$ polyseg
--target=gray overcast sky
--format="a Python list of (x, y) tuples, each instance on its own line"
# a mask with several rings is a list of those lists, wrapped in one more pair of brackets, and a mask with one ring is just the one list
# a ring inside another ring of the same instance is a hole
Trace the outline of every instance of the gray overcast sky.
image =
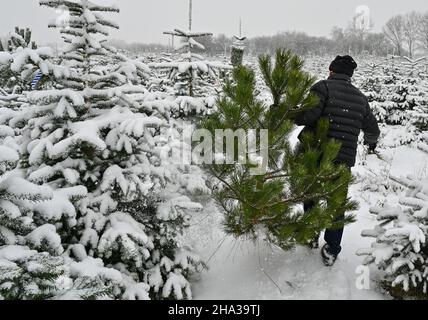
[[(209, 31), (215, 34), (223, 33), (230, 35), (237, 33), (239, 17), (242, 17), (244, 33), (249, 36), (264, 35), (270, 35), (280, 31), (290, 30), (303, 31), (311, 35), (328, 35), (333, 26), (346, 26), (351, 19), (357, 6), (364, 4), (370, 7), (376, 30), (380, 30), (383, 24), (393, 15), (413, 10), (423, 12), (428, 11), (428, 0), (284, 0), (194, 0), (194, 31)], [(188, 0), (92, 0), (99, 3), (115, 3), (121, 8), (121, 13), (112, 18), (120, 24), (121, 30), (112, 33), (112, 37), (130, 42), (158, 42), (167, 43), (167, 38), (161, 32), (177, 27), (185, 28), (187, 24)], [(47, 29), (47, 22), (54, 19), (57, 14), (52, 9), (39, 7), (38, 0), (2, 0), (2, 7), (0, 14), (0, 35), (4, 35), (13, 29), (15, 25), (31, 27), (34, 31), (34, 38), (41, 43), (52, 42), (59, 39), (56, 31)]]

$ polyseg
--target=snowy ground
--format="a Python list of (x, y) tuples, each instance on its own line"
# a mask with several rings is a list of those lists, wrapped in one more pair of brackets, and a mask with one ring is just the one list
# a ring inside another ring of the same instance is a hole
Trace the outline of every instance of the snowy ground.
[[(388, 163), (372, 155), (360, 160), (360, 164), (353, 170), (358, 177), (357, 182), (350, 190), (350, 196), (360, 202), (360, 209), (355, 213), (358, 221), (346, 228), (343, 243), (343, 251), (336, 265), (332, 268), (328, 268), (323, 265), (318, 251), (300, 247), (288, 253), (263, 243), (254, 243), (225, 236), (221, 229), (221, 214), (212, 201), (205, 204), (205, 209), (203, 213), (194, 218), (189, 237), (209, 266), (209, 270), (202, 273), (194, 282), (194, 298), (222, 300), (237, 299), (270, 299), (274, 300), (285, 299), (389, 299), (389, 297), (381, 292), (376, 283), (378, 272), (372, 268), (370, 277), (371, 281), (369, 290), (357, 290), (356, 281), (358, 276), (356, 272), (363, 259), (355, 254), (358, 249), (369, 246), (373, 239), (361, 238), (361, 230), (373, 228), (376, 223), (375, 219), (369, 212), (369, 208), (385, 200), (381, 186), (389, 174), (400, 176), (411, 174), (417, 176), (426, 176), (428, 161), (426, 155), (414, 148), (404, 146), (382, 150), (382, 159), (388, 159)], [(397, 203), (400, 192), (392, 193), (389, 189), (387, 201), (391, 204)], [(380, 173), (372, 182), (371, 190), (363, 190), (374, 173)]]

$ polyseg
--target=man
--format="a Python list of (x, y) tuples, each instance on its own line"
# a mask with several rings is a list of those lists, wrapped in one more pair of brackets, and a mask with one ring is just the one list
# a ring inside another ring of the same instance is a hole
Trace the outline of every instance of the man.
[[(380, 132), (377, 121), (371, 110), (367, 99), (364, 94), (350, 82), (358, 65), (351, 56), (337, 56), (330, 66), (330, 75), (328, 79), (321, 81), (314, 85), (311, 91), (319, 97), (320, 101), (316, 107), (305, 112), (297, 116), (295, 120), (296, 124), (300, 126), (305, 126), (304, 132), (315, 132), (319, 119), (324, 118), (328, 118), (330, 122), (330, 126), (328, 136), (334, 139), (342, 145), (336, 160), (337, 164), (343, 164), (351, 169), (355, 165), (357, 152), (358, 140), (361, 130), (364, 132), (364, 142), (369, 148), (369, 152), (374, 153), (376, 148)], [(326, 243), (321, 252), (324, 264), (331, 267), (335, 262), (342, 249), (341, 245), (344, 227), (334, 230), (326, 230), (325, 235), (325, 239)], [(312, 203), (305, 203), (305, 211), (308, 211), (316, 204)], [(313, 249), (318, 247), (318, 238), (313, 241), (312, 245)], [(347, 199), (347, 189), (342, 196)], [(341, 218), (345, 216), (344, 212)]]

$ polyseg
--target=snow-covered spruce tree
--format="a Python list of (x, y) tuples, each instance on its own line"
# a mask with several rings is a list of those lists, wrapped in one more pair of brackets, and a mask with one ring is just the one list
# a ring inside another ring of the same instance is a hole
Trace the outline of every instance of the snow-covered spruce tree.
[[(38, 48), (36, 44), (31, 39), (31, 30), (18, 29), (11, 35), (9, 40), (10, 44), (8, 45), (7, 50), (0, 50), (0, 87), (9, 94), (14, 95), (26, 91), (42, 87), (48, 78), (49, 74), (56, 72), (61, 72), (59, 68), (55, 69), (54, 63), (49, 60), (54, 54), (52, 49), (47, 47), (42, 47)], [(32, 80), (39, 74), (42, 80), (36, 84), (32, 84)]]
[[(40, 1), (41, 5), (69, 10), (70, 16), (67, 26), (51, 23), (51, 27), (59, 28), (67, 46), (62, 56), (63, 66), (68, 68), (70, 74), (57, 77), (53, 89), (29, 93), (28, 98), (34, 107), (27, 110), (25, 118), (29, 119), (23, 136), (25, 151), (24, 160), (30, 181), (50, 185), (59, 192), (66, 190), (64, 197), (70, 196), (73, 203), (62, 209), (69, 213), (74, 212), (75, 224), (56, 222), (57, 231), (61, 237), (71, 277), (76, 280), (73, 287), (94, 286), (115, 299), (137, 299), (160, 298), (191, 299), (191, 289), (186, 276), (200, 265), (199, 258), (187, 249), (179, 246), (177, 236), (185, 226), (187, 210), (200, 210), (200, 205), (194, 203), (180, 193), (190, 182), (190, 177), (182, 177), (177, 166), (168, 156), (176, 141), (170, 141), (162, 133), (167, 131), (168, 124), (166, 116), (162, 118), (159, 111), (166, 108), (150, 109), (137, 102), (143, 101), (147, 90), (139, 84), (144, 81), (140, 76), (147, 68), (139, 62), (130, 60), (106, 45), (105, 39), (110, 27), (117, 28), (115, 24), (102, 16), (101, 12), (118, 12), (118, 8), (98, 5), (86, 0), (66, 1), (60, 0)], [(82, 298), (81, 290), (77, 292), (71, 290), (65, 297)]]
[(405, 74), (411, 77), (415, 77), (419, 75), (423, 70), (424, 67), (423, 62), (425, 62), (426, 58), (425, 57), (421, 57), (416, 59), (412, 59), (406, 56), (403, 56), (402, 59), (401, 63), (402, 67), (404, 70)]
[(50, 188), (37, 186), (25, 180), (21, 172), (15, 169), (19, 161), (19, 155), (14, 138), (14, 130), (3, 124), (0, 128), (0, 299), (11, 299), (15, 300), (28, 299), (42, 299), (54, 297), (59, 291), (59, 287), (56, 282), (65, 272), (63, 259), (57, 255), (62, 251), (60, 240), (55, 233), (55, 226), (39, 223), (37, 217), (31, 213), (31, 205), (38, 205), (52, 198), (52, 192)]
[(381, 83), (381, 96), (379, 100), (375, 100), (374, 107), (375, 111), (378, 115), (379, 120), (390, 125), (409, 125), (414, 126), (420, 130), (424, 130), (424, 126), (426, 126), (426, 120), (423, 115), (427, 105), (427, 101), (426, 82), (418, 75), (417, 68), (419, 62), (411, 60), (407, 59), (389, 68), (384, 68), (385, 79)]
[(178, 55), (176, 61), (166, 62), (149, 63), (150, 67), (157, 71), (165, 80), (163, 90), (176, 97), (175, 101), (179, 109), (174, 112), (174, 116), (185, 116), (197, 114), (207, 114), (214, 105), (216, 90), (220, 89), (219, 81), (221, 72), (231, 68), (219, 62), (206, 60), (202, 55), (192, 52), (190, 49), (196, 46), (201, 49), (204, 49), (203, 45), (193, 39), (197, 37), (211, 35), (207, 33), (186, 32), (176, 29), (172, 34), (177, 37), (182, 37), (184, 40), (177, 50), (184, 52)]
[(388, 116), (389, 121), (386, 123), (394, 125), (408, 123), (411, 119), (409, 111), (413, 110), (416, 105), (417, 107), (417, 99), (419, 94), (418, 87), (419, 79), (413, 78), (403, 78), (398, 80), (393, 89), (393, 92), (391, 100), (393, 102), (387, 110)]
[(174, 116), (179, 117), (191, 115), (201, 115), (209, 113), (215, 105), (215, 96), (221, 88), (220, 79), (225, 76), (227, 72), (231, 67), (220, 62), (207, 60), (201, 54), (194, 52), (197, 50), (202, 51), (206, 48), (196, 40), (198, 38), (212, 36), (212, 33), (206, 32), (196, 32), (192, 31), (192, 0), (189, 0), (190, 5), (189, 12), (189, 26), (187, 31), (177, 29), (163, 33), (181, 39), (181, 42), (176, 49), (178, 53), (176, 60), (172, 60), (167, 62), (161, 62), (149, 63), (150, 67), (157, 71), (166, 80), (163, 87), (163, 90), (176, 97), (175, 103), (179, 110), (174, 110)]
[(387, 98), (387, 93), (386, 89), (388, 85), (394, 82), (394, 76), (385, 71), (385, 70), (382, 66), (382, 62), (373, 61), (366, 64), (364, 69), (359, 74), (356, 78), (357, 85), (364, 93), (367, 97), (370, 103), (374, 113), (379, 122), (384, 123), (387, 116), (387, 112), (385, 108), (384, 104)]
[[(427, 107), (427, 103), (428, 95), (426, 91), (426, 81), (420, 78), (411, 78), (403, 76), (398, 73), (391, 73), (386, 70), (383, 75), (365, 78), (361, 85), (363, 92), (367, 94), (375, 115), (380, 123), (395, 126), (405, 126), (409, 127), (408, 132), (412, 131), (423, 130), (426, 126), (427, 120), (424, 114)], [(408, 137), (414, 141), (417, 137)]]
[[(306, 135), (299, 149), (293, 150), (290, 145), (289, 136), (294, 127), (290, 119), (298, 113), (315, 106), (318, 101), (317, 97), (308, 93), (315, 80), (302, 71), (303, 61), (289, 52), (278, 50), (274, 65), (270, 56), (262, 56), (259, 61), (265, 84), (272, 96), (273, 105), (269, 106), (258, 100), (258, 92), (255, 86), (255, 72), (244, 66), (234, 69), (233, 81), (226, 83), (224, 90), (225, 96), (219, 100), (218, 111), (202, 122), (201, 127), (206, 128), (214, 137), (217, 130), (231, 130), (243, 134), (238, 137), (239, 142), (244, 141), (249, 130), (255, 130), (260, 137), (249, 139), (257, 142), (257, 147), (239, 148), (235, 139), (233, 145), (237, 151), (233, 157), (222, 148), (216, 147), (216, 164), (206, 164), (207, 171), (218, 181), (218, 191), (216, 197), (225, 214), (225, 228), (228, 233), (238, 237), (246, 237), (257, 238), (263, 232), (266, 238), (284, 248), (288, 248), (297, 243), (304, 244), (313, 239), (321, 230), (353, 221), (351, 216), (342, 222), (334, 222), (343, 210), (352, 211), (357, 204), (348, 200), (343, 201), (343, 192), (352, 180), (351, 173), (342, 166), (335, 166), (333, 162), (340, 148), (339, 144), (327, 138), (328, 121), (321, 121), (316, 136)], [(320, 203), (312, 211), (304, 214), (296, 209), (296, 205), (312, 200)], [(267, 172), (253, 170), (262, 165), (263, 160), (267, 165)], [(263, 138), (263, 129), (268, 130), (267, 136)], [(262, 150), (268, 150), (268, 158), (263, 154)], [(228, 159), (227, 164), (217, 159)], [(205, 155), (210, 154), (208, 149), (203, 151)], [(260, 144), (264, 140), (264, 145)]]
[(411, 119), (411, 123), (417, 128), (421, 131), (424, 132), (428, 130), (428, 79), (420, 79), (417, 84), (415, 88), (414, 98), (415, 100), (415, 105), (412, 110), (408, 111)]
[(415, 126), (423, 131), (424, 123), (424, 119), (423, 114), (426, 107), (426, 99), (427, 94), (425, 89), (426, 83), (418, 74), (416, 66), (407, 61), (395, 63), (395, 61), (401, 57), (394, 57), (393, 64), (389, 64), (385, 61), (376, 59), (366, 64), (366, 66), (356, 78), (357, 83), (361, 89), (367, 96), (375, 114), (379, 122), (389, 125), (406, 125)]
[[(357, 254), (365, 257), (364, 263), (368, 265), (375, 264), (377, 268), (384, 272), (380, 283), (394, 298), (428, 298), (428, 179), (420, 179), (410, 176), (406, 178), (392, 178), (395, 183), (407, 188), (407, 192), (400, 200), (398, 206), (385, 205), (372, 208), (371, 213), (377, 216), (379, 223), (373, 230), (366, 230), (362, 232), (363, 236), (377, 239), (370, 248), (360, 249)], [(428, 154), (428, 136), (425, 135), (418, 148)]]
[(2, 155), (0, 165), (0, 299), (23, 300), (31, 300), (73, 298), (95, 298), (101, 296), (105, 296), (109, 288), (88, 277), (74, 277), (75, 281), (70, 277), (70, 268), (63, 256), (64, 248), (61, 237), (57, 232), (57, 226), (66, 221), (71, 224), (75, 219), (72, 202), (68, 199), (72, 196), (72, 189), (53, 190), (48, 186), (42, 186), (29, 182), (25, 177), (23, 170), (16, 168), (19, 162), (18, 147), (15, 142), (13, 129), (3, 124), (0, 128), (1, 136), (0, 150)]
[(404, 96), (395, 94), (398, 89), (397, 85), (406, 79), (401, 75), (401, 71), (396, 67), (392, 68), (387, 62), (382, 59), (376, 58), (371, 58), (357, 75), (355, 80), (358, 86), (367, 97), (369, 101), (374, 114), (379, 122), (380, 126), (386, 128), (382, 131), (385, 136), (381, 138), (381, 147), (390, 147), (409, 144), (418, 139), (418, 128), (413, 124), (414, 120), (408, 113), (411, 110), (406, 110), (402, 102), (406, 100), (407, 96), (407, 90)]
[(18, 47), (36, 49), (38, 45), (32, 39), (32, 32), (29, 28), (23, 29), (16, 26), (14, 32), (5, 37), (0, 40), (0, 51), (7, 51), (11, 52), (16, 50)]
[(365, 261), (367, 265), (374, 263), (384, 274), (381, 285), (396, 298), (417, 297), (428, 298), (428, 185), (428, 179), (419, 180), (413, 177), (409, 177), (405, 179), (395, 179), (399, 183), (408, 188), (406, 195), (400, 201), (401, 206), (393, 207), (388, 205), (372, 208), (371, 212), (376, 215), (380, 224), (373, 230), (364, 231), (362, 235), (366, 237), (372, 237), (376, 239), (371, 248), (358, 250), (358, 255), (366, 256)]
[(51, 79), (60, 78), (69, 76), (69, 69), (56, 64), (54, 52), (50, 47), (42, 47), (38, 48), (31, 40), (31, 31), (19, 29), (11, 39), (15, 39), (9, 47), (9, 51), (0, 52), (0, 106), (1, 110), (0, 125), (9, 125), (14, 128), (19, 138), (19, 132), (29, 115), (20, 111), (25, 108), (31, 108), (28, 102), (26, 92), (46, 89), (52, 86)]
[(28, 181), (25, 177), (25, 171), (19, 166), (21, 149), (19, 143), (21, 130), (27, 118), (23, 109), (29, 109), (28, 100), (24, 91), (32, 89), (31, 82), (38, 69), (45, 75), (54, 74), (61, 75), (64, 70), (47, 59), (53, 56), (51, 49), (47, 48), (38, 48), (31, 40), (31, 31), (18, 29), (10, 38), (7, 51), (0, 52), (0, 71), (2, 75), (0, 93), (0, 138), (1, 142), (0, 187), (1, 191), (0, 218), (0, 298), (7, 299), (41, 299), (56, 298), (64, 293), (63, 289), (59, 282), (67, 280), (67, 268), (61, 255), (64, 251), (60, 237), (56, 232), (55, 224), (61, 220), (73, 223), (74, 216), (71, 211), (67, 217), (60, 208), (71, 206), (65, 190), (52, 192), (50, 186), (39, 186)]

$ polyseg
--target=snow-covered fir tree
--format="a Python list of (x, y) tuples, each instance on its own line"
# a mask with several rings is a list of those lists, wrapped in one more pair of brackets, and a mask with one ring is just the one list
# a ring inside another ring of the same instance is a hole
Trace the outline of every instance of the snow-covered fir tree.
[[(65, 69), (54, 64), (49, 58), (54, 57), (51, 48), (38, 48), (31, 40), (31, 31), (18, 29), (10, 38), (7, 51), (0, 52), (0, 69), (2, 77), (0, 92), (0, 136), (2, 152), (1, 170), (1, 187), (2, 191), (0, 226), (1, 285), (0, 296), (5, 299), (42, 299), (55, 298), (65, 293), (59, 282), (67, 280), (67, 268), (61, 255), (64, 251), (61, 239), (56, 230), (56, 224), (60, 219), (74, 224), (75, 217), (71, 211), (67, 218), (56, 208), (72, 206), (65, 191), (52, 191), (49, 186), (39, 186), (28, 181), (25, 171), (20, 165), (22, 147), (19, 143), (21, 131), (28, 118), (26, 112), (21, 111), (31, 109), (25, 91), (37, 89), (31, 83), (37, 73), (47, 77), (53, 74), (62, 75)], [(77, 194), (84, 195), (87, 190), (81, 189)], [(73, 192), (69, 191), (71, 197)]]
[(423, 66), (424, 68), (423, 62), (425, 62), (426, 58), (422, 57), (415, 59), (410, 58), (406, 56), (403, 56), (402, 59), (401, 63), (404, 69), (405, 73), (411, 77), (413, 77), (418, 76), (423, 70)]
[[(27, 44), (28, 37), (31, 37), (31, 33), (28, 29), (21, 32), (26, 35), (29, 34), (25, 39), (17, 32), (18, 40), (14, 41), (14, 45), (9, 47), (9, 50), (4, 51), (0, 50), (0, 86), (2, 89), (2, 96), (9, 95), (8, 99), (11, 100), (24, 91), (40, 88), (42, 83), (46, 80), (41, 78), (54, 72), (60, 72), (60, 68), (55, 68), (54, 64), (49, 60), (54, 54), (52, 49), (47, 47), (42, 47), (38, 48), (35, 44)], [(36, 76), (40, 76), (41, 81), (32, 83)]]
[(57, 235), (63, 250), (69, 275), (75, 281), (66, 283), (63, 298), (91, 298), (100, 293), (116, 299), (188, 299), (192, 297), (188, 275), (202, 265), (198, 257), (189, 249), (179, 245), (178, 238), (187, 221), (187, 211), (201, 209), (200, 205), (191, 201), (184, 193), (203, 188), (203, 180), (194, 175), (190, 167), (182, 169), (172, 156), (181, 143), (168, 122), (169, 115), (168, 102), (157, 101), (157, 108), (153, 108), (147, 103), (146, 95), (152, 96), (143, 85), (147, 68), (141, 61), (128, 59), (106, 44), (108, 30), (119, 26), (101, 16), (105, 12), (119, 12), (116, 7), (99, 5), (87, 0), (64, 1), (60, 0), (42, 0), (41, 5), (70, 12), (67, 23), (57, 21), (49, 26), (59, 29), (66, 44), (60, 66), (68, 72), (52, 73), (52, 88), (25, 94), (31, 107), (23, 108), (18, 117), (26, 123), (21, 141), (23, 153), (22, 166), (31, 182), (51, 187), (54, 191), (53, 199), (46, 201), (46, 205), (38, 209), (42, 221), (51, 223), (54, 227), (51, 231)]
[(357, 83), (358, 87), (362, 90), (367, 97), (370, 103), (374, 113), (378, 120), (382, 122), (385, 122), (387, 114), (384, 105), (386, 99), (385, 94), (386, 96), (385, 87), (390, 84), (395, 80), (393, 75), (386, 73), (383, 67), (382, 62), (376, 62), (375, 61), (366, 63), (365, 67), (360, 77), (357, 76)]
[(0, 38), (0, 51), (6, 51), (11, 52), (21, 47), (26, 48), (37, 49), (37, 44), (32, 39), (32, 32), (29, 28), (23, 29), (16, 26), (14, 31), (8, 35)]
[(171, 31), (164, 32), (164, 34), (181, 39), (181, 43), (175, 48), (178, 53), (175, 60), (150, 63), (150, 67), (157, 71), (161, 77), (166, 80), (163, 85), (163, 90), (176, 97), (175, 102), (177, 110), (173, 110), (175, 116), (183, 116), (208, 113), (215, 107), (215, 96), (221, 89), (220, 78), (225, 76), (227, 70), (231, 70), (231, 67), (220, 62), (216, 61), (209, 61), (200, 54), (196, 52), (196, 49), (202, 52), (206, 48), (196, 39), (213, 35), (209, 32), (198, 32), (192, 31), (192, 0), (189, 0), (189, 25), (187, 30), (175, 29)]
[(426, 115), (428, 94), (426, 87), (426, 80), (415, 74), (414, 76), (408, 75), (416, 73), (408, 70), (409, 67), (404, 63), (400, 63), (394, 62), (394, 65), (387, 64), (385, 61), (374, 61), (367, 64), (366, 68), (357, 77), (357, 84), (366, 95), (370, 103), (374, 113), (380, 123), (392, 126), (404, 126), (406, 134), (400, 138), (403, 144), (409, 143), (418, 139), (419, 132), (426, 130), (427, 124), (427, 119)]
[(417, 84), (415, 90), (416, 90), (414, 100), (415, 98), (415, 104), (412, 110), (408, 111), (411, 118), (411, 123), (422, 132), (426, 132), (428, 129), (428, 79), (424, 79), (420, 79)]
[(0, 125), (0, 132), (0, 261), (0, 299), (44, 299), (53, 297), (60, 291), (56, 281), (65, 271), (63, 260), (59, 255), (63, 250), (60, 239), (55, 232), (55, 226), (43, 223), (34, 208), (43, 206), (53, 196), (50, 188), (45, 186), (38, 186), (27, 181), (21, 171), (16, 169), (19, 161), (19, 147), (15, 144), (14, 130), (6, 125)]
[[(365, 256), (365, 264), (374, 264), (385, 273), (382, 280), (382, 286), (396, 298), (413, 297), (428, 297), (428, 179), (420, 179), (412, 177), (398, 179), (394, 178), (396, 182), (408, 189), (405, 196), (401, 198), (399, 207), (386, 204), (382, 207), (373, 207), (370, 212), (376, 215), (380, 224), (373, 230), (363, 231), (362, 235), (366, 237), (372, 237), (376, 239), (371, 248), (362, 249), (358, 251), (358, 255)], [(425, 143), (421, 144), (420, 149), (428, 153), (428, 137), (424, 137)]]
[(407, 123), (411, 120), (409, 111), (414, 109), (418, 104), (418, 100), (417, 100), (419, 93), (418, 87), (419, 83), (419, 79), (406, 77), (400, 79), (394, 84), (392, 93), (391, 102), (386, 108), (387, 118), (386, 123), (394, 125)]

